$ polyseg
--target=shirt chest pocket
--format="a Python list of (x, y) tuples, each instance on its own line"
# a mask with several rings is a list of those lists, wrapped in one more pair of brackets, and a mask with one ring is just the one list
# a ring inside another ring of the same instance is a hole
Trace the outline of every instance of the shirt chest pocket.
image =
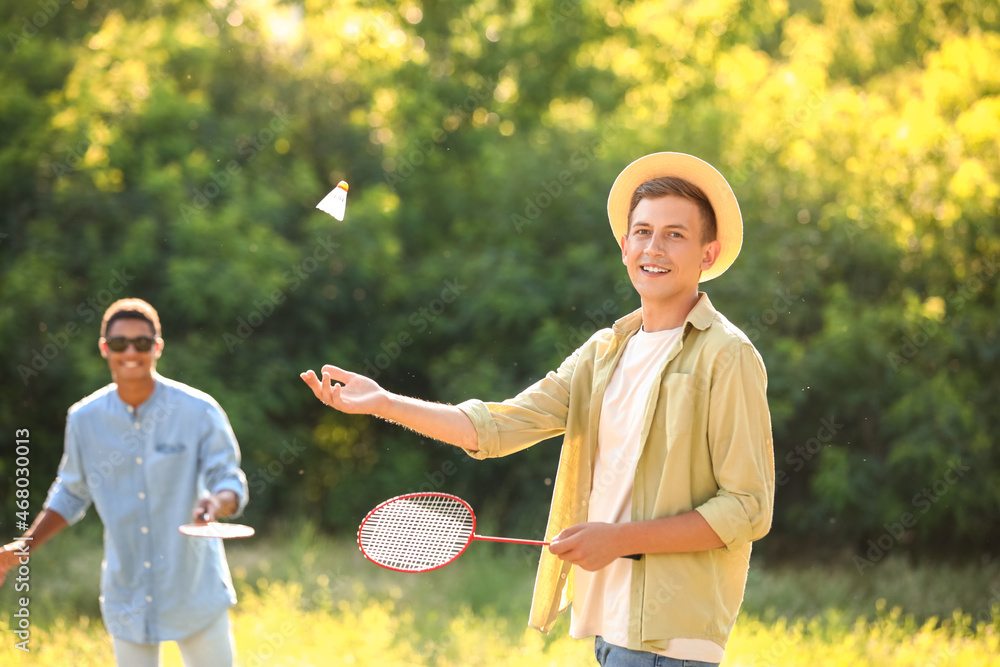
[(695, 375), (679, 373), (670, 373), (665, 376), (660, 387), (653, 427), (666, 433), (671, 441), (690, 433), (700, 421), (699, 415), (703, 410), (705, 402), (703, 380)]
[(183, 475), (191, 458), (191, 448), (182, 443), (170, 441), (161, 441), (154, 444), (149, 460), (150, 468), (159, 475)]

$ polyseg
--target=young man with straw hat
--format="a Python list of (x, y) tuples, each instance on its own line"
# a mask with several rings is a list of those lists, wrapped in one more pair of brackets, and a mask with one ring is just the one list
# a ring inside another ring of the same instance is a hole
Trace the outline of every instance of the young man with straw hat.
[(641, 308), (595, 334), (555, 370), (514, 398), (497, 404), (471, 400), (454, 407), (390, 394), (368, 378), (327, 365), (320, 379), (311, 370), (301, 375), (321, 401), (343, 412), (372, 414), (464, 449), (476, 459), (507, 455), (562, 433), (564, 438), (546, 535), (552, 543), (540, 559), (529, 625), (547, 633), (559, 613), (572, 606), (571, 636), (594, 637), (597, 660), (602, 666), (718, 665), (742, 601), (752, 544), (770, 529), (774, 486), (773, 450), (763, 361), (747, 337), (716, 310), (698, 285), (723, 273), (737, 257), (742, 243), (742, 219), (737, 201), (724, 177), (706, 162), (689, 155), (665, 152), (646, 156), (630, 164), (617, 178), (608, 201), (609, 219), (632, 283), (641, 298)]

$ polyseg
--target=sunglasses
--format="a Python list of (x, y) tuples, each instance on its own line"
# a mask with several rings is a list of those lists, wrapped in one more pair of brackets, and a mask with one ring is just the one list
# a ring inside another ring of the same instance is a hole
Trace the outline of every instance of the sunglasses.
[(129, 344), (132, 344), (137, 352), (149, 352), (153, 347), (156, 341), (155, 337), (139, 337), (133, 338), (119, 337), (105, 338), (105, 342), (109, 350), (116, 352), (125, 352), (128, 348)]

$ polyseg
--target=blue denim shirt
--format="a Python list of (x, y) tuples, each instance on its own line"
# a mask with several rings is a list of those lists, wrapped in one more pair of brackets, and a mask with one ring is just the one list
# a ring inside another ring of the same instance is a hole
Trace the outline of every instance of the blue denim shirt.
[(115, 637), (142, 644), (181, 639), (203, 629), (236, 600), (221, 540), (182, 536), (177, 527), (191, 522), (193, 508), (200, 497), (229, 488), (239, 496), (238, 516), (249, 500), (246, 478), (240, 468), (240, 450), (226, 414), (212, 397), (195, 389), (155, 374), (156, 386), (151, 396), (136, 409), (122, 401), (112, 383), (72, 406), (68, 412), (64, 453), (55, 482), (51, 486), (45, 507), (61, 514), (70, 525), (80, 520), (92, 503), (105, 526), (100, 605), (106, 628)]

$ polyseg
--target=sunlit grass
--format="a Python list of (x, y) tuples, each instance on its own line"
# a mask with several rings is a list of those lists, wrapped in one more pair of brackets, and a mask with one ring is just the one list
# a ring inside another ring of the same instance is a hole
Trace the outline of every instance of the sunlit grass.
[[(240, 600), (232, 612), (240, 664), (249, 667), (268, 665), (430, 665), (442, 667), (593, 664), (591, 642), (568, 638), (568, 618), (562, 617), (551, 635), (543, 636), (525, 626), (537, 552), (513, 547), (475, 544), (457, 563), (430, 574), (406, 575), (382, 570), (362, 559), (353, 543), (331, 540), (304, 526), (281, 535), (229, 544), (230, 561)], [(730, 640), (724, 667), (804, 665), (902, 667), (1000, 665), (1000, 608), (988, 590), (997, 584), (997, 567), (912, 567), (900, 561), (888, 561), (862, 577), (848, 567), (757, 567), (749, 583), (744, 612)], [(0, 665), (112, 665), (110, 642), (96, 609), (96, 575), (100, 557), (99, 539), (91, 528), (57, 541), (34, 557), (32, 573), (32, 631), (30, 655), (15, 649), (10, 616), (0, 616)], [(182, 665), (176, 646), (168, 643), (164, 651), (164, 666)], [(9, 585), (0, 590), (0, 608), (12, 609), (15, 598)], [(967, 612), (937, 612), (958, 598), (968, 600)]]

